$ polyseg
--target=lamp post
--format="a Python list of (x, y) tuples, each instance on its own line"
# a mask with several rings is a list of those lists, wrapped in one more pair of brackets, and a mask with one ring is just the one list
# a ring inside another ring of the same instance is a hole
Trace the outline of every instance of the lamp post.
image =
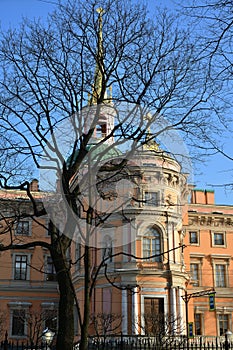
[(53, 332), (47, 328), (43, 331), (42, 338), (42, 340), (46, 347), (46, 350), (50, 350), (50, 346), (53, 340), (53, 338), (55, 334), (54, 332)]
[(227, 330), (225, 334), (225, 350), (229, 350), (230, 346), (231, 339), (232, 335), (232, 332), (229, 330)]

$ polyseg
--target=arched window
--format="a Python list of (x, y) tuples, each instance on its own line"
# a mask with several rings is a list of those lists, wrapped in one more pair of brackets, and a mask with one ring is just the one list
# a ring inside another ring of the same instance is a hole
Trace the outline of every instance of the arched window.
[[(143, 239), (143, 258), (152, 257), (148, 259), (145, 259), (145, 262), (149, 261), (154, 262), (160, 262), (162, 261), (161, 252), (161, 235), (157, 228), (153, 227), (152, 227), (148, 229), (148, 231), (144, 234)], [(158, 256), (153, 256), (156, 255)]]

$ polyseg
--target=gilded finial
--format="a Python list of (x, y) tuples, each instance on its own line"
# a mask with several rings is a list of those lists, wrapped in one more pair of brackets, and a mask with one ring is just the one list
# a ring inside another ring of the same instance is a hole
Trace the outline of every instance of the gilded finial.
[(156, 141), (152, 139), (152, 135), (150, 126), (152, 118), (151, 114), (149, 113), (147, 113), (145, 117), (144, 115), (144, 119), (148, 121), (149, 123), (149, 127), (147, 128), (148, 132), (147, 131), (146, 139), (145, 148), (149, 150), (159, 151), (159, 146)]
[(96, 9), (96, 12), (100, 14), (101, 15), (103, 15), (105, 11), (104, 10), (102, 7), (100, 7)]

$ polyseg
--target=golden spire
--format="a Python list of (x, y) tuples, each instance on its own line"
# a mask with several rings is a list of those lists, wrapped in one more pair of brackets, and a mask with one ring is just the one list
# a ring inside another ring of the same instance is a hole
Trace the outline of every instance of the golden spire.
[(102, 16), (104, 12), (103, 8), (100, 7), (96, 9), (96, 10), (99, 15), (98, 18), (98, 44), (97, 48), (96, 65), (95, 71), (94, 84), (92, 96), (90, 101), (90, 105), (97, 103), (98, 99), (100, 96), (103, 88), (104, 80), (104, 69), (103, 48), (103, 43), (102, 22)]

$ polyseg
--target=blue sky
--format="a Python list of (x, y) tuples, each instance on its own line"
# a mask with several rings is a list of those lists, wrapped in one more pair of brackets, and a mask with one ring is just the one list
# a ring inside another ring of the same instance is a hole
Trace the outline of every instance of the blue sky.
[(49, 1), (31, 0), (0, 0), (0, 20), (3, 28), (7, 28), (10, 25), (14, 26), (18, 24), (23, 16), (32, 18), (35, 17), (39, 17), (46, 18), (47, 13), (51, 11), (55, 7)]
[[(16, 26), (20, 23), (22, 16), (31, 18), (36, 17), (41, 17), (42, 19), (46, 19), (47, 13), (54, 9), (53, 0), (0, 0), (0, 19), (1, 25), (4, 30), (10, 26)], [(233, 183), (233, 161), (227, 160), (223, 156), (217, 155), (207, 159), (206, 163), (199, 166), (197, 175), (197, 172), (194, 177), (194, 182), (197, 188), (209, 189), (213, 189), (212, 185), (221, 185), (225, 183)], [(215, 187), (216, 204), (233, 204), (233, 191), (226, 191), (224, 187)], [(227, 153), (233, 158), (233, 147), (232, 134), (229, 132), (224, 141), (226, 154)], [(172, 7), (173, 0), (162, 0), (155, 1), (149, 0), (148, 2), (150, 6), (153, 4), (162, 4), (168, 7)]]

